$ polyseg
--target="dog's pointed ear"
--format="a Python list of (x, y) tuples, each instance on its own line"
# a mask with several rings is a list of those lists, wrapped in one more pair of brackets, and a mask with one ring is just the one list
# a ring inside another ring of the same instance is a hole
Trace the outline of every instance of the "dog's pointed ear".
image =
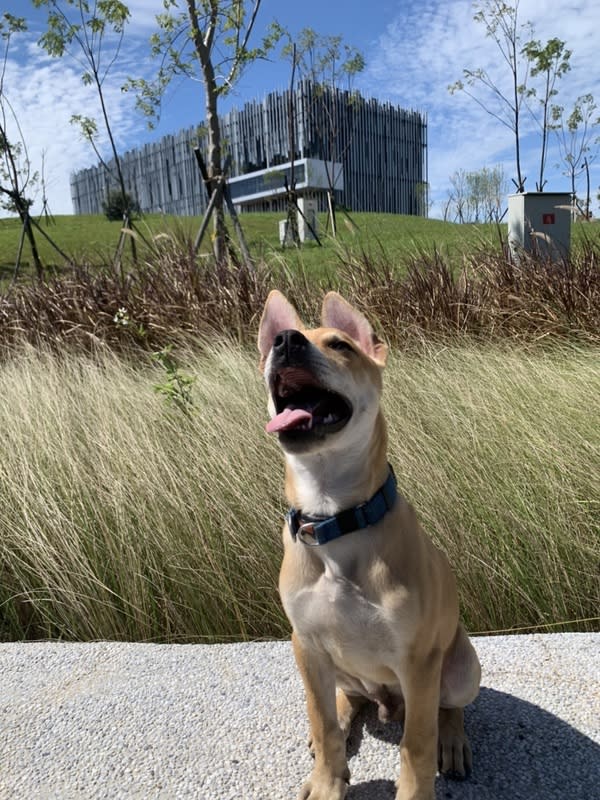
[(296, 311), (281, 292), (273, 289), (268, 296), (263, 312), (259, 327), (258, 338), (258, 348), (261, 355), (261, 369), (269, 353), (275, 337), (280, 331), (291, 329), (300, 330), (304, 327)]
[(377, 337), (367, 319), (336, 292), (330, 292), (324, 297), (321, 320), (324, 327), (336, 328), (344, 332), (357, 342), (363, 351), (382, 367), (387, 363), (388, 347)]

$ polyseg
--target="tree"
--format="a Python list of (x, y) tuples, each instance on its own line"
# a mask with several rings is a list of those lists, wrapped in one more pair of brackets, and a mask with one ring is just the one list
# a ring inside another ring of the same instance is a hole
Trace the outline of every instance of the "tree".
[(468, 189), (466, 175), (466, 170), (460, 168), (449, 177), (450, 187), (443, 215), (444, 221), (450, 220), (461, 223), (468, 221), (465, 219), (467, 212), (467, 197)]
[(565, 48), (565, 42), (557, 38), (551, 38), (544, 47), (537, 39), (527, 42), (523, 48), (522, 52), (531, 64), (530, 73), (532, 77), (542, 76), (542, 92), (540, 96), (535, 88), (528, 89), (527, 96), (531, 98), (537, 98), (541, 107), (541, 121), (533, 114), (541, 129), (541, 149), (539, 178), (536, 184), (537, 191), (542, 192), (546, 183), (544, 179), (549, 135), (551, 128), (551, 101), (557, 94), (556, 84), (557, 80), (570, 70), (570, 57), (573, 52)]
[[(462, 91), (471, 98), (484, 110), (512, 132), (514, 138), (516, 177), (513, 181), (519, 193), (524, 191), (525, 178), (522, 172), (521, 157), (521, 112), (527, 86), (529, 62), (521, 56), (524, 35), (531, 35), (533, 26), (528, 22), (520, 24), (518, 18), (518, 1), (513, 7), (499, 0), (484, 0), (478, 5), (474, 20), (484, 26), (488, 37), (493, 40), (509, 70), (510, 80), (510, 87), (508, 91), (504, 91), (487, 71), (481, 68), (463, 70), (463, 80), (457, 81), (449, 87), (450, 92)], [(483, 89), (484, 99), (479, 98), (475, 86)]]
[[(204, 89), (207, 139), (208, 143), (207, 166), (210, 190), (214, 191), (224, 181), (223, 166), (223, 145), (218, 114), (218, 101), (232, 89), (248, 65), (257, 59), (266, 57), (276, 42), (280, 32), (275, 28), (270, 28), (259, 46), (251, 48), (250, 41), (262, 0), (164, 0), (165, 11), (156, 17), (159, 29), (151, 38), (152, 55), (162, 60), (155, 80), (131, 79), (124, 88), (135, 88), (138, 92), (138, 107), (147, 114), (151, 122), (159, 114), (162, 96), (173, 78), (178, 75), (201, 81)], [(215, 204), (214, 252), (218, 261), (224, 257), (226, 237), (222, 195)]]
[[(36, 7), (48, 8), (47, 28), (38, 43), (50, 56), (59, 57), (69, 54), (82, 68), (81, 79), (84, 85), (93, 85), (99, 98), (103, 126), (109, 141), (112, 158), (111, 164), (102, 156), (98, 141), (98, 122), (92, 117), (76, 113), (72, 116), (71, 122), (78, 125), (83, 136), (89, 143), (109, 177), (116, 182), (122, 198), (123, 208), (128, 209), (128, 195), (121, 167), (121, 163), (110, 119), (104, 88), (107, 76), (119, 57), (130, 12), (127, 6), (119, 0), (95, 0), (91, 3), (87, 0), (31, 0)], [(115, 35), (114, 44), (110, 53), (106, 53), (105, 38), (107, 33)], [(135, 239), (130, 237), (133, 258), (136, 259)], [(130, 218), (126, 214), (125, 226), (130, 227)]]
[[(37, 174), (32, 171), (23, 134), (11, 104), (6, 94), (5, 85), (6, 68), (11, 40), (15, 33), (27, 31), (25, 19), (17, 17), (5, 12), (0, 19), (0, 36), (4, 48), (1, 56), (0, 79), (0, 207), (19, 215), (22, 225), (22, 235), (16, 262), (15, 275), (19, 267), (24, 235), (29, 243), (38, 278), (43, 277), (43, 269), (34, 234), (30, 212), (32, 201), (27, 194), (37, 180)], [(16, 129), (19, 139), (15, 140), (8, 136), (8, 127), (10, 120)]]
[[(568, 117), (563, 106), (555, 105), (551, 106), (551, 126), (557, 138), (560, 156), (564, 167), (563, 173), (569, 177), (573, 204), (573, 217), (575, 217), (578, 204), (582, 214), (589, 219), (591, 207), (591, 199), (589, 175), (589, 165), (595, 160), (600, 142), (598, 131), (600, 124), (600, 118), (597, 114), (598, 108), (591, 92), (578, 97)], [(577, 180), (584, 172), (587, 177), (587, 189), (583, 207), (577, 202)]]
[(295, 168), (296, 148), (297, 114), (295, 103), (295, 78), (298, 61), (296, 44), (291, 42), (291, 60), (292, 64), (288, 97), (288, 138), (290, 161), (290, 172), (289, 184), (286, 178), (285, 184), (286, 190), (287, 212), (286, 225), (283, 242), (284, 247), (289, 240), (297, 247), (301, 245), (298, 224), (298, 216), (299, 208), (297, 200)]
[[(521, 145), (523, 104), (526, 104), (541, 132), (539, 175), (536, 185), (537, 191), (542, 191), (546, 182), (544, 178), (551, 121), (551, 102), (557, 93), (557, 82), (570, 68), (571, 51), (565, 48), (565, 42), (557, 38), (550, 39), (544, 44), (533, 38), (533, 27), (530, 22), (519, 23), (519, 0), (513, 6), (499, 0), (481, 0), (473, 20), (485, 26), (486, 36), (492, 39), (508, 68), (510, 81), (508, 90), (484, 69), (463, 69), (463, 80), (457, 81), (449, 87), (450, 92), (462, 91), (475, 101), (480, 107), (512, 132), (514, 139), (516, 177), (513, 181), (519, 193), (524, 191), (526, 178), (522, 172)], [(540, 109), (535, 110), (532, 103), (536, 98)], [(531, 83), (536, 77), (538, 85)]]
[[(311, 27), (305, 27), (294, 40), (288, 31), (284, 31), (288, 41), (281, 54), (292, 61), (292, 77), (297, 73), (300, 80), (309, 80), (311, 88), (311, 94), (306, 111), (312, 120), (325, 168), (328, 185), (328, 202), (333, 235), (336, 235), (335, 214), (335, 188), (339, 179), (337, 167), (351, 145), (352, 134), (348, 135), (342, 144), (338, 94), (341, 88), (346, 91), (346, 103), (352, 103), (352, 88), (354, 77), (365, 69), (365, 59), (359, 49), (344, 43), (340, 35), (319, 35)], [(293, 117), (290, 128), (296, 130), (295, 109), (291, 108), (289, 114)], [(290, 150), (294, 151), (293, 140), (290, 135)], [(292, 100), (293, 80), (289, 95)], [(291, 160), (296, 156), (292, 151)]]
[(499, 222), (503, 215), (502, 208), (508, 189), (507, 184), (507, 180), (504, 169), (500, 164), (492, 168), (485, 167), (476, 174), (478, 178), (475, 184), (479, 190), (480, 196), (480, 202), (479, 207), (481, 215), (481, 220), (485, 222)]
[(444, 211), (444, 219), (462, 223), (469, 222), (498, 222), (502, 216), (501, 211), (503, 199), (506, 193), (506, 178), (502, 166), (497, 166), (491, 169), (486, 167), (475, 171), (457, 170), (450, 178), (450, 187)]

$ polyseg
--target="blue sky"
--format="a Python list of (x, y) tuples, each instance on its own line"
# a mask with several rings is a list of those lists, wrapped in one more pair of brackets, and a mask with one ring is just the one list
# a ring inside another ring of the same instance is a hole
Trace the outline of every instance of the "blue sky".
[[(429, 174), (432, 216), (440, 216), (448, 192), (449, 178), (457, 169), (479, 169), (503, 164), (507, 177), (514, 175), (511, 133), (462, 94), (451, 96), (446, 87), (462, 76), (463, 67), (484, 67), (501, 80), (507, 76), (489, 39), (474, 21), (472, 0), (371, 0), (367, 3), (350, 0), (263, 0), (257, 26), (258, 35), (274, 17), (294, 33), (307, 25), (324, 34), (341, 34), (346, 42), (362, 50), (367, 66), (354, 85), (364, 94), (427, 113), (429, 130)], [(98, 102), (92, 90), (81, 83), (77, 64), (69, 58), (50, 59), (35, 45), (46, 16), (25, 0), (4, 0), (3, 9), (28, 19), (30, 34), (15, 38), (6, 66), (5, 91), (18, 117), (33, 165), (39, 169), (44, 151), (47, 194), (52, 213), (72, 213), (69, 185), (70, 172), (95, 163), (94, 153), (69, 122), (71, 114), (98, 115)], [(126, 150), (203, 120), (203, 95), (200, 83), (179, 81), (166, 97), (159, 126), (151, 132), (134, 107), (133, 96), (119, 90), (126, 76), (152, 75), (147, 40), (154, 27), (154, 14), (162, 10), (162, 0), (129, 0), (132, 18), (127, 30), (127, 45), (105, 88), (120, 149)], [(600, 28), (600, 3), (596, 0), (520, 0), (519, 18), (533, 22), (536, 37), (544, 41), (553, 36), (561, 37), (573, 51), (571, 71), (561, 80), (559, 102), (570, 108), (576, 96), (592, 91), (600, 102), (600, 59), (598, 55), (598, 32)], [(276, 57), (270, 63), (259, 63), (249, 68), (221, 110), (288, 85), (289, 71), (287, 64)], [(524, 172), (528, 177), (527, 189), (534, 190), (538, 159), (535, 122), (525, 115)], [(548, 160), (548, 190), (568, 191), (568, 182), (555, 165), (559, 161), (554, 140)], [(600, 157), (592, 166), (594, 197), (600, 183)], [(38, 190), (34, 209), (39, 210), (42, 201)]]

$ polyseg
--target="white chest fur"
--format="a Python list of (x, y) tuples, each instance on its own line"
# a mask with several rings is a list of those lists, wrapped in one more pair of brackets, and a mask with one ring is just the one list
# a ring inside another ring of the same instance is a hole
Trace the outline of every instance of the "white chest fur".
[[(282, 593), (284, 607), (297, 634), (317, 649), (328, 653), (339, 673), (355, 677), (365, 685), (389, 683), (393, 679), (396, 665), (403, 648), (403, 638), (400, 618), (389, 609), (376, 594), (366, 592), (363, 587), (370, 586), (364, 575), (364, 559), (356, 560), (356, 536), (371, 535), (367, 533), (355, 533), (320, 548), (315, 556), (322, 561), (323, 570), (314, 580), (305, 582), (301, 589)], [(298, 541), (293, 547), (306, 547)]]

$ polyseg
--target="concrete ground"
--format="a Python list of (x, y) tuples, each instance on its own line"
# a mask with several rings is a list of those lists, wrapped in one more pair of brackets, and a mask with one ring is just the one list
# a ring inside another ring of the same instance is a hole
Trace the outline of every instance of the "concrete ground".
[[(312, 765), (306, 745), (307, 727), (301, 684), (288, 642), (199, 646), (100, 643), (89, 644), (13, 643), (0, 645), (0, 799), (5, 800), (152, 799), (255, 800), (292, 800)], [(436, 800), (600, 800), (600, 634), (550, 634), (473, 639), (484, 668), (480, 697), (467, 709), (466, 722), (474, 754), (474, 774), (462, 784), (438, 778)], [(381, 724), (372, 708), (357, 717), (349, 744), (351, 783), (347, 800), (392, 800), (399, 765), (398, 750), (401, 728), (398, 723)]]

